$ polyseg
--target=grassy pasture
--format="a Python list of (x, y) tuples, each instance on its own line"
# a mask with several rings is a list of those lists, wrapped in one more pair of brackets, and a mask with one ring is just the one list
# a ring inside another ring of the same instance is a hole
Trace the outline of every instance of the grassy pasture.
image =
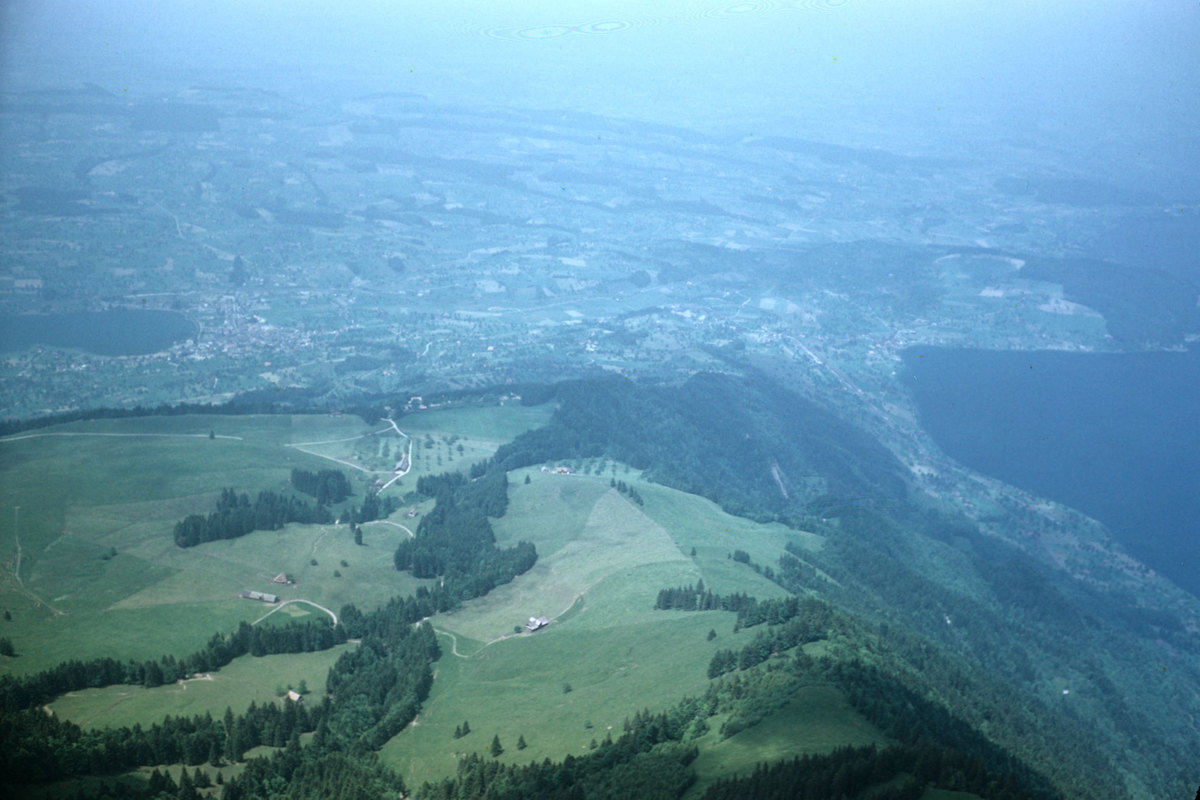
[[(553, 412), (553, 406), (525, 407), (514, 405), (422, 411), (404, 416), (395, 422), (400, 433), (385, 419), (365, 428), (357, 418), (320, 418), (324, 423), (303, 431), (303, 436), (293, 436), (289, 446), (322, 460), (325, 468), (340, 467), (346, 471), (354, 484), (365, 488), (377, 479), (389, 484), (388, 493), (399, 496), (415, 489), (417, 479), (423, 475), (468, 469), (471, 465), (490, 457), (498, 447), (526, 430), (543, 424)], [(411, 455), (410, 468), (406, 475), (392, 483), (393, 468), (408, 451)], [(354, 427), (347, 427), (350, 423), (333, 424), (338, 420), (353, 420)]]
[[(585, 752), (592, 740), (620, 734), (624, 719), (645, 708), (657, 709), (705, 689), (707, 664), (717, 649), (742, 647), (757, 631), (732, 632), (734, 616), (726, 612), (669, 612), (652, 610), (658, 588), (693, 583), (700, 577), (718, 592), (745, 591), (760, 597), (780, 595), (783, 590), (727, 556), (735, 548), (745, 549), (762, 565), (774, 564), (787, 537), (809, 538), (777, 525), (761, 525), (729, 516), (708, 501), (622, 475), (646, 500), (641, 508), (610, 487), (607, 475), (560, 475), (532, 469), (510, 473), (510, 511), (494, 525), (501, 544), (527, 539), (538, 547), (539, 560), (530, 571), (455, 612), (434, 619), (444, 651), (431, 694), (417, 722), (386, 745), (381, 755), (413, 785), (453, 774), (456, 759), (469, 752), (484, 753), (495, 733), (505, 749), (499, 760), (521, 764)], [(532, 634), (512, 631), (530, 616), (544, 614), (553, 620), (547, 628)], [(466, 719), (473, 733), (455, 741), (452, 731)], [(858, 741), (829, 731), (830, 746)], [(523, 735), (529, 747), (519, 752), (514, 744)], [(710, 628), (719, 634), (708, 642)]]
[(707, 786), (718, 779), (750, 774), (757, 763), (778, 761), (810, 753), (827, 753), (840, 746), (884, 745), (889, 742), (879, 731), (851, 708), (840, 691), (828, 685), (814, 685), (801, 688), (787, 704), (756, 725), (724, 740), (720, 738), (719, 731), (723, 718), (710, 719), (711, 730), (698, 740), (700, 754), (694, 763), (698, 780), (688, 796), (699, 797)]
[[(348, 601), (366, 609), (415, 590), (419, 582), (392, 569), (393, 549), (416, 525), (399, 513), (393, 522), (364, 525), (364, 547), (355, 546), (346, 526), (292, 526), (183, 550), (170, 539), (173, 524), (188, 514), (211, 512), (220, 489), (231, 486), (251, 494), (261, 490), (287, 491), (292, 468), (329, 469), (331, 461), (289, 446), (299, 442), (356, 439), (377, 428), (350, 416), (190, 416), (82, 421), (0, 439), (0, 608), (11, 612), (12, 621), (0, 621), (0, 634), (12, 638), (19, 657), (0, 660), (0, 671), (20, 674), (44, 669), (68, 659), (107, 656), (142, 660), (166, 654), (185, 655), (201, 647), (213, 632), (233, 630), (240, 621), (256, 621), (268, 608), (236, 597), (245, 588), (310, 600), (335, 610)], [(549, 415), (550, 410), (514, 407), (424, 412), (413, 417), (426, 430), (453, 437), (457, 423), (478, 434), (493, 424), (506, 431), (524, 429)], [(492, 453), (501, 439), (478, 440), (454, 455), (458, 465)], [(271, 619), (322, 613), (307, 606), (290, 606)], [(269, 581), (281, 571), (294, 575), (297, 584), (280, 588)], [(356, 504), (368, 483), (347, 470), (356, 486)]]
[(150, 689), (121, 685), (70, 693), (51, 703), (50, 708), (56, 715), (72, 721), (86, 729), (152, 724), (168, 714), (175, 716), (211, 713), (214, 718), (220, 718), (226, 708), (244, 709), (251, 703), (281, 702), (276, 695), (277, 687), (298, 686), (302, 679), (313, 692), (323, 692), (328, 670), (350, 643), (319, 653), (283, 654), (259, 658), (245, 656), (206, 676)]
[[(47, 432), (130, 436), (44, 436), (0, 441), (0, 489), (11, 504), (0, 508), (1, 600), (15, 618), (0, 625), (22, 655), (0, 663), (0, 671), (26, 673), (72, 658), (184, 655), (243, 620), (265, 624), (323, 613), (309, 605), (275, 607), (236, 598), (241, 589), (257, 589), (311, 601), (335, 610), (351, 600), (364, 609), (414, 590), (419, 582), (391, 569), (394, 547), (417, 526), (403, 515), (364, 527), (364, 546), (355, 546), (346, 526), (298, 526), (180, 550), (169, 538), (172, 525), (188, 513), (208, 512), (224, 485), (249, 492), (286, 488), (291, 468), (320, 469), (364, 446), (363, 434), (381, 429), (347, 417), (183, 417), (77, 423)], [(727, 515), (707, 500), (648, 483), (626, 470), (620, 476), (645, 499), (640, 507), (610, 487), (605, 473), (560, 475), (531, 468), (510, 474), (510, 512), (494, 524), (500, 544), (534, 541), (540, 558), (529, 572), (481, 599), (434, 620), (444, 651), (430, 697), (416, 723), (385, 746), (382, 756), (413, 784), (451, 774), (460, 754), (483, 751), (497, 733), (506, 749), (500, 760), (520, 763), (581, 753), (642, 708), (657, 709), (706, 688), (706, 664), (717, 649), (742, 647), (757, 631), (732, 632), (734, 616), (724, 612), (655, 612), (652, 605), (659, 588), (703, 581), (715, 591), (778, 597), (783, 591), (728, 555), (739, 548), (761, 565), (773, 566), (787, 540), (819, 548), (818, 537)], [(244, 658), (204, 679), (151, 690), (117, 686), (77, 693), (54, 702), (54, 712), (85, 725), (151, 723), (165, 714), (215, 713), (273, 699), (277, 685), (304, 681), (320, 692), (333, 653)], [(701, 777), (720, 775), (767, 756), (756, 741), (770, 742), (783, 755), (867, 740), (874, 734), (837, 697), (804, 693), (763, 723), (721, 743), (712, 732), (702, 739)], [(421, 474), (469, 466), (518, 433), (546, 421), (552, 409), (512, 407), (421, 412), (398, 421), (413, 441), (413, 470), (392, 492)], [(512, 627), (543, 613), (554, 621), (543, 632), (514, 634)], [(360, 492), (375, 477), (345, 469)], [(319, 456), (289, 445), (326, 441)], [(19, 504), (20, 571), (16, 567), (15, 506)], [(452, 730), (468, 719), (473, 733), (455, 741)], [(281, 571), (297, 578), (291, 587), (269, 583)], [(389, 458), (404, 437), (390, 433)], [(529, 747), (515, 749), (522, 734)]]

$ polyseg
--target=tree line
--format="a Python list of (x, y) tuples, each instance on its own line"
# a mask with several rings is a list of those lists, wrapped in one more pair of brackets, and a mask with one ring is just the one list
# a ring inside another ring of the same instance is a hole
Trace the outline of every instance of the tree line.
[(794, 647), (827, 638), (834, 620), (832, 606), (816, 600), (804, 600), (797, 604), (795, 615), (781, 623), (770, 625), (766, 631), (760, 632), (738, 652), (728, 649), (719, 650), (713, 656), (708, 667), (707, 674), (710, 679), (735, 670), (747, 670), (764, 662), (774, 655), (781, 654)]
[(326, 619), (275, 626), (252, 626), (243, 621), (232, 634), (214, 634), (202, 649), (183, 657), (164, 655), (157, 660), (125, 661), (104, 657), (84, 661), (70, 660), (43, 671), (22, 677), (9, 674), (0, 675), (0, 711), (11, 712), (45, 704), (60, 695), (73, 691), (122, 684), (151, 688), (170, 683), (193, 674), (217, 670), (243, 655), (261, 656), (282, 653), (312, 652), (326, 649), (346, 641), (346, 630), (343, 626), (332, 627)]
[[(427, 617), (480, 595), (531, 566), (536, 556), (531, 544), (500, 551), (489, 528), (478, 526), (479, 519), (503, 514), (507, 506), (507, 479), (501, 472), (473, 481), (446, 479), (437, 490), (436, 503), (417, 539), (447, 568), (438, 587), (421, 587), (412, 596), (396, 597), (380, 608), (366, 613), (349, 604), (342, 608), (336, 628), (321, 622), (276, 627), (241, 625), (232, 635), (215, 634), (204, 649), (182, 659), (169, 656), (142, 664), (105, 659), (69, 662), (25, 679), (0, 675), (0, 729), (0, 771), (4, 785), (42, 782), (53, 776), (112, 773), (157, 763), (234, 762), (259, 743), (283, 748), (272, 755), (247, 761), (240, 775), (223, 783), (224, 800), (285, 795), (292, 797), (379, 797), (403, 790), (403, 781), (376, 762), (374, 752), (414, 719), (432, 686), (432, 664), (441, 653)], [(324, 697), (300, 715), (271, 703), (217, 724), (203, 718), (165, 720), (157, 729), (118, 728), (95, 734), (48, 716), (37, 707), (63, 692), (127, 681), (147, 686), (222, 667), (237, 656), (327, 648), (354, 638), (360, 644), (340, 655), (327, 676)], [(301, 748), (296, 733), (312, 733), (310, 743)], [(176, 790), (190, 796), (192, 788), (181, 781)], [(289, 715), (287, 724), (274, 718), (276, 710)]]
[(223, 721), (214, 720), (210, 714), (166, 718), (144, 729), (141, 725), (114, 727), (85, 731), (37, 708), (4, 713), (0, 727), (0, 760), (6, 780), (16, 783), (37, 784), (72, 776), (114, 774), (145, 765), (172, 764), (220, 766), (242, 760), (245, 752), (261, 745), (283, 747), (293, 738), (313, 730), (315, 718), (320, 718), (326, 709), (319, 708), (311, 715), (301, 704), (285, 700), (282, 705), (273, 703), (259, 705), (252, 702), (245, 712), (236, 716), (227, 708)]
[(1022, 789), (1012, 775), (1000, 776), (988, 772), (982, 761), (925, 741), (879, 748), (874, 745), (838, 748), (828, 754), (810, 754), (771, 764), (760, 762), (749, 776), (719, 780), (705, 791), (702, 800), (741, 800), (752, 797), (756, 800), (824, 800), (828, 798), (868, 798), (872, 800), (919, 800), (931, 784), (945, 790), (972, 793), (996, 800), (1026, 800), (1036, 796)]
[(246, 493), (238, 494), (234, 488), (224, 488), (218, 498), (216, 510), (207, 515), (191, 514), (175, 525), (173, 534), (176, 546), (189, 547), (216, 540), (238, 538), (256, 530), (278, 530), (291, 522), (311, 524), (329, 523), (333, 521), (333, 515), (326, 506), (319, 504), (312, 506), (296, 498), (269, 491), (259, 491), (253, 503)]
[(507, 477), (504, 471), (492, 468), (470, 481), (462, 473), (452, 472), (437, 476), (423, 476), (418, 482), (418, 491), (433, 493), (438, 500), (433, 509), (422, 517), (414, 538), (400, 543), (393, 556), (396, 570), (409, 571), (417, 578), (443, 577), (460, 599), (480, 596), (531, 568), (537, 559), (535, 547), (529, 542), (520, 542), (514, 547), (502, 549), (495, 546), (495, 535), (488, 517), (500, 517), (508, 510)]
[(456, 777), (422, 785), (413, 795), (416, 800), (524, 800), (530, 799), (549, 800), (652, 798), (679, 798), (694, 783), (695, 775), (689, 766), (698, 754), (697, 747), (681, 742), (688, 728), (676, 724), (669, 713), (652, 714), (647, 711), (638, 713), (632, 722), (626, 721), (626, 731), (615, 742), (609, 735), (585, 756), (568, 755), (560, 762), (545, 761), (522, 766), (505, 764), (473, 754), (459, 761)]
[[(698, 373), (682, 385), (653, 385), (609, 377), (558, 383), (553, 388), (558, 407), (548, 424), (524, 433), (498, 449), (491, 462), (506, 470), (557, 460), (606, 457), (625, 462), (655, 482), (712, 499), (730, 513), (757, 520), (793, 524), (805, 517), (812, 490), (800, 477), (820, 475), (828, 491), (840, 495), (903, 499), (908, 491), (905, 472), (892, 454), (866, 433), (784, 387), (761, 372), (749, 369), (740, 377), (714, 373)], [(777, 480), (782, 481), (788, 492), (779, 492)]]
[(737, 614), (734, 630), (765, 624), (773, 626), (781, 624), (803, 614), (810, 619), (815, 626), (828, 623), (830, 608), (828, 604), (811, 598), (803, 599), (794, 594), (786, 597), (761, 600), (743, 593), (720, 595), (705, 587), (701, 578), (696, 584), (658, 590), (654, 609), (660, 610), (704, 611), (711, 610), (731, 611)]
[(330, 505), (338, 503), (346, 499), (353, 493), (349, 480), (341, 470), (333, 469), (325, 469), (315, 472), (294, 468), (291, 472), (290, 480), (293, 487), (300, 491), (313, 497), (319, 505)]

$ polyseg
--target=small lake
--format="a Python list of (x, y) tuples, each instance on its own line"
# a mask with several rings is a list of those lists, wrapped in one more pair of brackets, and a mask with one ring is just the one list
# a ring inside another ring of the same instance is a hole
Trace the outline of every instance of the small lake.
[(18, 352), (39, 345), (81, 350), (99, 355), (110, 356), (144, 355), (166, 349), (175, 343), (196, 335), (198, 326), (183, 314), (169, 311), (128, 309), (97, 312), (77, 312), (54, 314), (0, 314), (0, 352)]
[(1129, 552), (1194, 595), (1200, 596), (1200, 351), (1115, 354), (1086, 354), (1045, 351), (1003, 352), (918, 347), (905, 351), (906, 382), (918, 405), (923, 426), (944, 451), (968, 467), (1075, 508), (1107, 524)]

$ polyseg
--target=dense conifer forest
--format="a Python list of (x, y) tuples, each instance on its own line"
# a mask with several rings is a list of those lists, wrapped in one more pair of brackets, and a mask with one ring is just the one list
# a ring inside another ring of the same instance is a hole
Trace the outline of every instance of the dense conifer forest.
[(743, 378), (714, 373), (696, 374), (680, 386), (636, 384), (618, 377), (566, 382), (556, 385), (557, 410), (548, 425), (528, 432), (499, 449), (492, 461), (505, 470), (554, 460), (606, 456), (643, 470), (645, 477), (671, 487), (713, 499), (731, 513), (758, 520), (796, 521), (809, 515), (808, 503), (824, 496), (867, 498), (882, 504), (897, 504), (908, 495), (903, 467), (878, 442), (826, 410), (788, 390), (761, 373), (753, 372)]
[(291, 473), (291, 483), (297, 490), (314, 497), (318, 504), (327, 506), (341, 502), (352, 494), (352, 489), (349, 481), (341, 470), (332, 469), (315, 472), (294, 468)]
[(191, 514), (174, 526), (174, 541), (180, 547), (190, 547), (217, 540), (238, 538), (256, 530), (278, 530), (292, 522), (311, 524), (333, 522), (333, 515), (326, 506), (319, 504), (313, 506), (295, 498), (268, 491), (259, 492), (252, 504), (247, 493), (238, 494), (234, 488), (222, 489), (215, 511), (207, 515)]

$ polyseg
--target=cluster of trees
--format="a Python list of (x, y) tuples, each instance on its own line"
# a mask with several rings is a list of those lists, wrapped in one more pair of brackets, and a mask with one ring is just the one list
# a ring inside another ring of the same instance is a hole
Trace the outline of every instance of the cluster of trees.
[(381, 501), (377, 492), (371, 491), (366, 494), (360, 507), (356, 509), (352, 507), (346, 512), (347, 520), (352, 526), (362, 523), (385, 518), (395, 511), (399, 506), (399, 502), (394, 496), (388, 496)]
[(654, 608), (658, 610), (671, 610), (694, 611), (718, 610), (737, 611), (736, 603), (751, 599), (746, 594), (735, 594), (724, 596), (714, 594), (710, 589), (706, 589), (702, 579), (694, 585), (659, 589)]
[(321, 470), (314, 472), (298, 469), (292, 469), (290, 478), (292, 486), (298, 490), (315, 498), (317, 503), (321, 505), (330, 505), (343, 501), (353, 493), (349, 480), (343, 472), (335, 469)]
[(256, 530), (279, 530), (289, 522), (309, 523), (329, 523), (334, 520), (328, 508), (320, 504), (312, 506), (294, 497), (282, 495), (269, 491), (260, 491), (252, 504), (247, 493), (238, 494), (233, 488), (222, 489), (215, 511), (207, 515), (192, 514), (174, 526), (174, 540), (178, 547), (189, 547), (216, 540), (237, 538)]
[[(896, 751), (889, 747), (869, 756), (883, 760), (873, 784), (889, 780), (902, 773), (919, 774), (922, 788), (928, 784), (991, 796), (1042, 798), (1063, 797), (1042, 774), (950, 712), (946, 705), (905, 684), (912, 678), (851, 659), (831, 657), (809, 658), (798, 652), (792, 659), (772, 661), (767, 667), (736, 672), (711, 682), (703, 696), (692, 702), (706, 714), (726, 717), (720, 733), (727, 737), (754, 725), (791, 700), (799, 690), (816, 685), (835, 686), (860, 713), (903, 749)], [(1097, 772), (1095, 786), (1070, 793), (1071, 797), (1097, 797), (1112, 775), (1110, 769)], [(929, 758), (932, 750), (939, 763), (955, 764), (954, 769), (928, 768), (916, 772), (921, 757)], [(844, 761), (862, 759), (863, 752), (838, 751), (830, 776)], [(833, 624), (835, 640), (854, 622), (835, 612)], [(782, 797), (763, 784), (763, 797)], [(865, 643), (861, 631), (854, 631), (851, 640)], [(746, 784), (747, 796), (756, 796), (754, 784)], [(965, 783), (955, 770), (974, 777)], [(819, 786), (823, 778), (812, 776)]]
[(436, 506), (421, 519), (414, 539), (401, 542), (394, 554), (394, 567), (420, 578), (444, 577), (444, 583), (462, 599), (482, 595), (528, 570), (536, 560), (536, 551), (532, 543), (522, 542), (511, 548), (502, 549), (495, 547), (495, 535), (488, 517), (501, 517), (507, 509), (507, 476), (501, 469), (490, 469), (470, 482), (460, 473), (448, 473), (438, 476), (424, 476), (417, 482), (420, 490), (433, 493), (437, 500)]
[(338, 658), (327, 677), (326, 690), (334, 698), (324, 726), (318, 727), (316, 739), (322, 744), (355, 754), (374, 752), (415, 718), (431, 687), (433, 679), (431, 664), (441, 655), (433, 629), (427, 622), (414, 627), (409, 621), (409, 631), (395, 635), (390, 642), (373, 636), (365, 637), (357, 648), (348, 650)]
[[(101, 781), (86, 794), (92, 800), (162, 800), (162, 798), (176, 798), (176, 800), (201, 800), (205, 795), (198, 790), (210, 788), (215, 782), (208, 777), (207, 772), (197, 767), (190, 774), (186, 769), (182, 770), (179, 782), (173, 780), (169, 771), (163, 772), (156, 767), (151, 772), (144, 785), (136, 785), (127, 781), (119, 780), (111, 784)], [(224, 783), (222, 773), (218, 771), (215, 784), (220, 787)]]
[[(992, 742), (941, 702), (935, 702), (906, 684), (905, 678), (855, 659), (840, 661), (824, 660), (817, 665), (821, 675), (841, 689), (852, 707), (892, 739), (911, 746), (933, 743), (943, 748), (951, 748), (965, 758), (978, 762), (979, 766), (994, 774), (1007, 776), (1005, 783), (1019, 785), (1032, 796), (1051, 797), (1058, 795), (1047, 779), (1004, 748)], [(1107, 786), (1116, 786), (1107, 782), (1116, 778), (1109, 768), (1094, 772), (1095, 783), (1084, 791), (1071, 796), (1087, 797)]]
[(828, 604), (811, 598), (803, 600), (795, 595), (779, 598), (761, 600), (743, 593), (719, 595), (706, 588), (702, 579), (693, 585), (661, 589), (656, 596), (655, 609), (693, 611), (720, 610), (736, 612), (735, 630), (765, 624), (773, 626), (787, 622), (803, 614), (814, 628), (827, 627), (831, 616), (831, 608)]
[(312, 731), (324, 708), (310, 714), (302, 705), (285, 700), (282, 705), (269, 703), (260, 706), (252, 703), (243, 714), (235, 716), (229, 708), (220, 722), (208, 714), (189, 717), (168, 717), (152, 726), (114, 727), (87, 731), (36, 708), (0, 712), (0, 769), (6, 780), (17, 783), (37, 784), (72, 776), (114, 774), (145, 765), (181, 763), (192, 766), (206, 763), (215, 766), (241, 760), (245, 752), (261, 745), (281, 747), (300, 734)]
[(829, 634), (834, 618), (831, 606), (815, 600), (805, 600), (797, 604), (796, 612), (793, 617), (779, 624), (769, 626), (767, 630), (759, 633), (736, 653), (732, 650), (724, 649), (715, 653), (710, 662), (707, 674), (710, 679), (737, 669), (745, 670), (762, 663), (773, 655), (782, 653), (796, 646), (826, 638)]
[(293, 740), (283, 749), (268, 757), (253, 759), (247, 762), (241, 775), (226, 781), (221, 796), (222, 800), (257, 800), (261, 798), (287, 798), (291, 800), (327, 800), (332, 797), (347, 800), (377, 800), (383, 798), (404, 796), (404, 784), (401, 778), (374, 758), (350, 754), (318, 742), (315, 738), (308, 746), (301, 747), (298, 740)]
[(618, 490), (621, 494), (625, 495), (633, 502), (639, 506), (645, 505), (643, 499), (634, 487), (627, 484), (622, 480), (617, 480), (613, 477), (610, 481), (610, 487)]

